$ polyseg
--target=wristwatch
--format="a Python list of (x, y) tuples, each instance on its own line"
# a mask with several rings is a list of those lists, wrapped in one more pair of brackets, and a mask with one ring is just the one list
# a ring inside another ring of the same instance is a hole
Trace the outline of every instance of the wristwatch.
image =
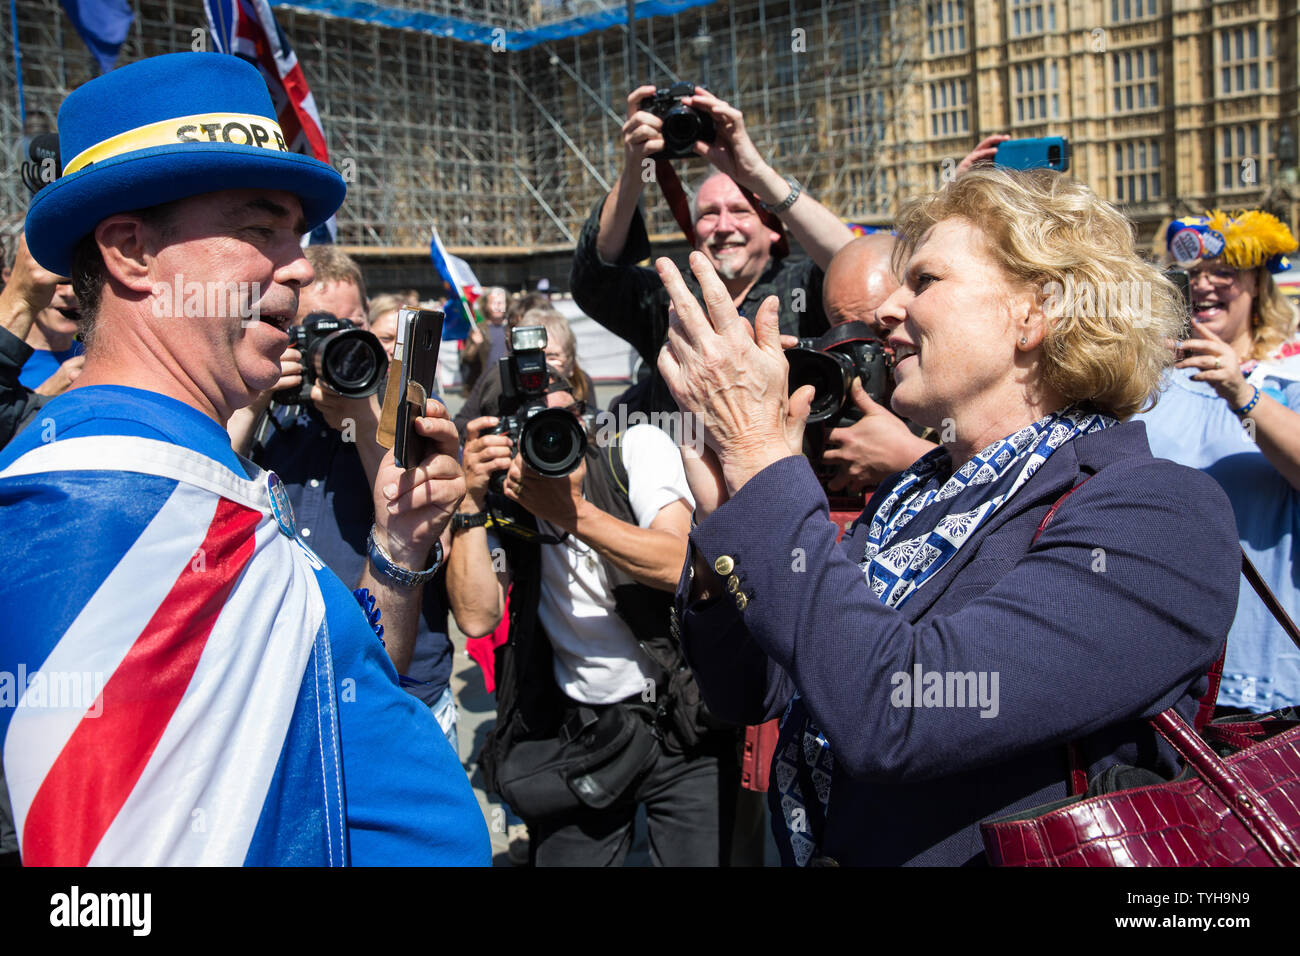
[(415, 571), (396, 565), (375, 539), (373, 525), (367, 539), (367, 553), (370, 564), (379, 575), (405, 588), (413, 588), (431, 579), (440, 568), (443, 562), (443, 555), (440, 541), (435, 541), (432, 564), (424, 571)]
[(786, 176), (785, 179), (791, 190), (787, 197), (780, 203), (775, 205), (770, 205), (760, 200), (758, 200), (760, 206), (765, 210), (774, 214), (779, 214), (791, 207), (801, 194), (802, 188), (799, 182), (793, 176)]
[(453, 532), (480, 527), (485, 527), (489, 520), (489, 513), (484, 511), (472, 514), (458, 512), (453, 515), (451, 524)]

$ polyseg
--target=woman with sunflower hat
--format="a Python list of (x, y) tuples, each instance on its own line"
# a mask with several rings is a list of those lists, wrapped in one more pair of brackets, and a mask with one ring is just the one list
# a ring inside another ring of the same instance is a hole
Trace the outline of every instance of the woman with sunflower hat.
[[(1271, 276), (1290, 267), (1285, 255), (1296, 251), (1298, 243), (1286, 225), (1265, 211), (1251, 210), (1232, 216), (1216, 210), (1204, 216), (1175, 220), (1165, 232), (1170, 259), (1189, 274), (1191, 322), (1188, 337), (1175, 344), (1177, 362), (1154, 409), (1139, 416), (1146, 421), (1152, 454), (1204, 470), (1221, 484), (1232, 503), (1242, 547), (1293, 619), (1300, 608), (1300, 397), (1300, 356), (1284, 358), (1284, 344), (1295, 334), (1296, 316)], [(1241, 588), (1218, 699), (1224, 709), (1236, 712), (1263, 712), (1300, 703), (1300, 654), (1250, 587)]]

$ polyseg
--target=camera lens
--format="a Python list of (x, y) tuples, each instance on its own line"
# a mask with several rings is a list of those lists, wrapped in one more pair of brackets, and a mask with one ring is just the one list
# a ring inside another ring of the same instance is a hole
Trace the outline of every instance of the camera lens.
[(666, 146), (676, 148), (684, 144), (693, 144), (698, 137), (700, 125), (698, 114), (693, 110), (684, 106), (679, 106), (668, 112), (663, 121), (663, 132)]
[(850, 391), (853, 370), (847, 358), (832, 352), (821, 352), (805, 348), (792, 348), (785, 352), (789, 365), (789, 393), (793, 394), (801, 387), (811, 384), (815, 390), (808, 421), (815, 424), (838, 416), (843, 408)]
[(577, 468), (586, 450), (587, 442), (586, 435), (579, 424), (567, 410), (557, 408), (539, 411), (528, 420), (522, 430), (520, 445), (521, 454), (527, 464), (538, 472), (548, 477), (559, 477), (569, 474)]
[(376, 391), (383, 368), (385, 354), (382, 346), (371, 333), (358, 329), (344, 329), (327, 336), (320, 345), (320, 377), (333, 389), (343, 395), (354, 398), (372, 394)]

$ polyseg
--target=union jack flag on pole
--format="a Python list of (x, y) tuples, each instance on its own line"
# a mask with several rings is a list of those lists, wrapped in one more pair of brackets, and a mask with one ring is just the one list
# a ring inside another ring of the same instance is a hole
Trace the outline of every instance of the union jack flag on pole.
[[(258, 67), (267, 84), (277, 116), (290, 150), (311, 156), (325, 163), (330, 162), (322, 125), (313, 97), (290, 44), (275, 20), (268, 0), (205, 0), (209, 29), (218, 52), (236, 55)], [(336, 219), (332, 217), (312, 234), (312, 242), (334, 242), (337, 236)]]

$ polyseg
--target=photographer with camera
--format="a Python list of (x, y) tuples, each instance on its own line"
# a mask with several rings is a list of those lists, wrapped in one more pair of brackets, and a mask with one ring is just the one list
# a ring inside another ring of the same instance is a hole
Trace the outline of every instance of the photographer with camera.
[[(575, 399), (591, 404), (595, 396), (595, 386), (578, 362), (576, 337), (564, 315), (547, 302), (541, 302), (520, 313), (513, 310), (507, 322), (507, 354), (510, 346), (509, 333), (519, 326), (542, 325), (547, 331), (547, 362), (571, 383)], [(464, 442), (468, 423), (479, 416), (498, 414), (503, 385), (499, 360), (485, 371), (453, 420)], [(524, 297), (530, 299), (534, 294)]]
[[(824, 423), (824, 446), (819, 458), (826, 467), (823, 484), (828, 493), (858, 495), (904, 469), (933, 448), (935, 444), (913, 433), (906, 421), (889, 410), (888, 397), (893, 381), (883, 374), (878, 388), (863, 388), (863, 380), (853, 380), (845, 408), (851, 423), (842, 418)], [(857, 237), (836, 253), (827, 269), (823, 290), (823, 302), (833, 330), (853, 321), (864, 324), (871, 333), (884, 338), (889, 331), (877, 317), (876, 311), (900, 285), (891, 263), (897, 240), (885, 233)], [(799, 386), (792, 376), (791, 390)]]
[[(779, 296), (781, 332), (802, 337), (819, 336), (827, 327), (821, 300), (822, 272), (835, 252), (853, 238), (847, 226), (804, 191), (794, 178), (782, 176), (763, 160), (747, 133), (742, 112), (700, 87), (679, 84), (667, 91), (644, 85), (628, 95), (627, 121), (623, 126), (624, 168), (612, 191), (595, 207), (579, 238), (570, 275), (570, 289), (582, 311), (631, 344), (652, 370), (667, 332), (669, 300), (654, 271), (634, 264), (650, 256), (649, 241), (638, 203), (647, 182), (657, 179), (656, 158), (700, 156), (716, 170), (697, 189), (693, 213), (694, 245), (713, 264), (736, 308), (752, 322), (759, 304), (769, 295)], [(653, 413), (677, 409), (657, 370), (635, 397), (628, 395), (629, 409)], [(787, 228), (809, 257), (789, 257), (783, 227)]]
[[(489, 789), (500, 794), (529, 825), (534, 865), (621, 865), (630, 846), (637, 806), (645, 804), (655, 865), (717, 865), (720, 857), (719, 754), (734, 746), (734, 733), (710, 731), (698, 712), (698, 691), (680, 656), (669, 613), (672, 589), (683, 564), (693, 505), (678, 451), (665, 433), (649, 425), (634, 426), (607, 448), (579, 441), (578, 409), (567, 382), (545, 366), (536, 329), (514, 329), (507, 418), (482, 417), (470, 422), (463, 459), (468, 492), (452, 525), (457, 538), (448, 566), (448, 589), (457, 620), (468, 635), (487, 634), (499, 624), (506, 587), (511, 583), (509, 641), (497, 651), (498, 719), (481, 758)], [(565, 429), (555, 420), (541, 437), (528, 435), (544, 415), (573, 416)]]
[[(293, 337), (298, 346), (284, 351), (281, 380), (251, 407), (260, 417), (261, 440), (251, 446), (251, 459), (279, 475), (300, 524), (300, 532), (323, 562), (346, 582), (356, 582), (367, 562), (367, 535), (374, 519), (369, 493), (385, 451), (374, 438), (381, 410), (379, 388), (388, 357), (381, 344), (369, 340), (364, 279), (355, 261), (332, 246), (308, 246), (304, 253), (318, 275), (316, 281), (301, 292)], [(425, 587), (414, 646), (402, 648), (390, 643), (388, 649), (408, 691), (430, 708), (453, 749), (458, 752), (456, 704), (449, 685), (454, 651), (448, 636), (446, 598), (441, 576)]]

